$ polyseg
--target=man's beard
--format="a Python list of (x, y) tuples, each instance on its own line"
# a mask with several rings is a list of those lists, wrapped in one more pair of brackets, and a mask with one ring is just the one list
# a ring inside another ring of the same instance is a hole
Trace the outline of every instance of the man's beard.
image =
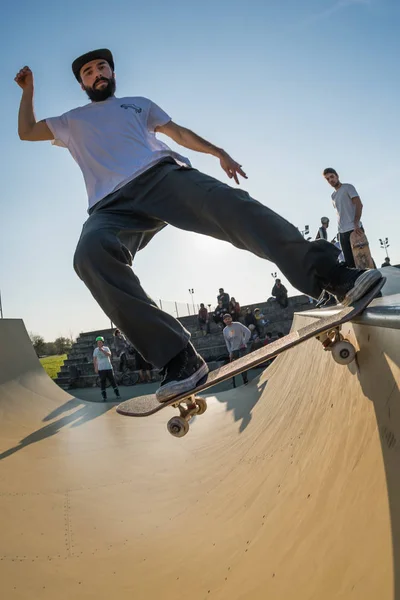
[[(88, 97), (93, 102), (100, 102), (105, 100), (114, 95), (116, 89), (116, 85), (115, 78), (112, 76), (113, 77), (109, 78), (102, 77), (96, 81), (94, 87), (84, 87)], [(95, 86), (100, 81), (107, 81), (107, 85), (100, 89)]]

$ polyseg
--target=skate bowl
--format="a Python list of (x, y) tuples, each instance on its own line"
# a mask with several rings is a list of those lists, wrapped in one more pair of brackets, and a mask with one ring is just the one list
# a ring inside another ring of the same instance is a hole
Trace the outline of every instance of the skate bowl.
[[(248, 386), (214, 395), (210, 391), (208, 412), (195, 420), (188, 435), (178, 440), (167, 433), (166, 422), (173, 412), (167, 410), (145, 420), (118, 416), (114, 405), (84, 402), (59, 389), (41, 369), (22, 320), (0, 319), (0, 576), (4, 599), (74, 599), (199, 600), (211, 598), (235, 600), (377, 600), (400, 600), (400, 294), (394, 275), (383, 298), (376, 300), (358, 322), (346, 327), (346, 333), (360, 350), (356, 361), (347, 367), (336, 364), (314, 339), (281, 355)], [(301, 326), (320, 316), (315, 312), (296, 315), (294, 327)]]

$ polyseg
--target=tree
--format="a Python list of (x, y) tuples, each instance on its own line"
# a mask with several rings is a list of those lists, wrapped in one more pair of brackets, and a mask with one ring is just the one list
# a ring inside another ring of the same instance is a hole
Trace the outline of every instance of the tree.
[(64, 337), (58, 337), (54, 342), (55, 350), (56, 354), (64, 354), (68, 352), (71, 349), (72, 345), (72, 340)]
[(45, 341), (43, 337), (37, 334), (34, 334), (30, 333), (30, 338), (33, 345), (35, 351), (38, 357), (44, 354), (45, 354), (46, 346)]
[(45, 345), (45, 354), (49, 356), (56, 355), (57, 353), (56, 347), (54, 343), (55, 342), (46, 342)]

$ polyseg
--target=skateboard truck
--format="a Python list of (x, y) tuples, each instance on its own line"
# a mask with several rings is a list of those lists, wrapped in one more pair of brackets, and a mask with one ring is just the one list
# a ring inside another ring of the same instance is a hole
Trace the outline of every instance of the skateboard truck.
[(344, 338), (340, 331), (341, 327), (339, 326), (319, 335), (317, 338), (322, 344), (325, 351), (330, 351), (335, 362), (339, 364), (344, 365), (351, 363), (354, 359), (356, 355), (356, 350), (352, 343)]
[(189, 422), (194, 416), (203, 414), (207, 409), (207, 401), (203, 398), (193, 395), (185, 399), (176, 402), (171, 405), (172, 406), (179, 409), (180, 416), (174, 416), (168, 421), (167, 426), (169, 433), (175, 437), (182, 437), (188, 433), (189, 429)]

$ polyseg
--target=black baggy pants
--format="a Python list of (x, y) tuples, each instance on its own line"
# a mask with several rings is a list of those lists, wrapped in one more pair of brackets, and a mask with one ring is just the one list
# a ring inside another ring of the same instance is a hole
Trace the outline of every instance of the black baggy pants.
[[(146, 245), (152, 236), (168, 224), (184, 230), (195, 232), (229, 242), (233, 245), (274, 263), (293, 286), (307, 295), (318, 298), (331, 271), (337, 264), (338, 248), (323, 239), (307, 243), (296, 227), (239, 188), (234, 188), (192, 168), (180, 167), (171, 159), (161, 162), (95, 205), (84, 225), (74, 258), (74, 268), (110, 320), (122, 330), (145, 360), (161, 368), (184, 348), (190, 338), (189, 332), (172, 316), (162, 311), (143, 289), (137, 276), (131, 268), (135, 253)], [(169, 270), (172, 278), (177, 277), (173, 264), (169, 264), (167, 255), (162, 255), (158, 267)]]

